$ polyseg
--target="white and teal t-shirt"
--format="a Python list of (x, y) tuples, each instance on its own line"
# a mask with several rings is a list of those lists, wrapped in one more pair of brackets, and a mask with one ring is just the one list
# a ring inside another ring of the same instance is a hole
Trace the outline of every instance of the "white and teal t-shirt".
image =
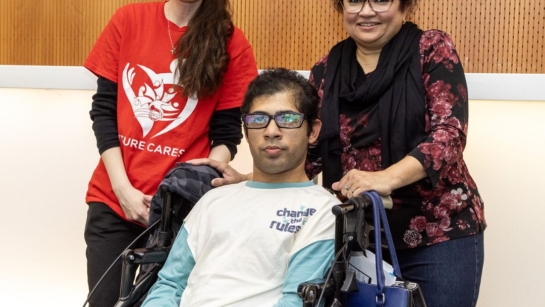
[(340, 201), (323, 188), (310, 182), (279, 184), (271, 184), (249, 181), (214, 189), (203, 196), (187, 217), (181, 230), (177, 237), (164, 268), (160, 272), (158, 281), (151, 290), (143, 306), (186, 306), (210, 307), (233, 306), (302, 306), (301, 299), (296, 295), (297, 286), (302, 282), (322, 277), (331, 264), (334, 252), (334, 216), (330, 209)]

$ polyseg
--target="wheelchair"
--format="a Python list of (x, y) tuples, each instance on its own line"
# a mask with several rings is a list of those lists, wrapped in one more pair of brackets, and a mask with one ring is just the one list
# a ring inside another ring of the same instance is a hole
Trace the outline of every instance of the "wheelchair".
[[(129, 249), (125, 250), (122, 255), (122, 276), (119, 300), (114, 307), (136, 307), (142, 304), (149, 290), (157, 280), (159, 270), (163, 267), (175, 238), (185, 218), (199, 198), (212, 187), (206, 186), (198, 192), (198, 197), (188, 197), (187, 193), (180, 193), (179, 189), (171, 189), (161, 184), (157, 193), (160, 203), (155, 206), (150, 213), (150, 228), (153, 232), (150, 236), (145, 248)], [(326, 307), (336, 307), (345, 306), (345, 298), (347, 293), (351, 291), (357, 291), (356, 281), (354, 271), (349, 268), (350, 251), (363, 251), (367, 248), (374, 248), (369, 239), (369, 234), (374, 228), (365, 222), (364, 210), (372, 201), (364, 194), (333, 207), (332, 211), (335, 216), (335, 259), (328, 273), (323, 279), (304, 282), (299, 285), (297, 291), (303, 302), (303, 307), (312, 307), (324, 302)], [(382, 198), (385, 208), (391, 208), (391, 199)], [(174, 172), (173, 178), (181, 170), (176, 168), (164, 178), (163, 182)], [(199, 178), (200, 183), (210, 182), (212, 178)], [(153, 221), (153, 215), (161, 219)]]
[[(345, 307), (346, 293), (357, 290), (355, 275), (349, 264), (349, 256), (351, 251), (360, 251), (370, 248), (375, 248), (374, 244), (369, 240), (370, 234), (375, 229), (364, 221), (364, 210), (370, 204), (370, 200), (367, 196), (363, 195), (350, 199), (344, 203), (333, 207), (332, 211), (335, 216), (335, 259), (330, 270), (330, 277), (306, 282), (300, 284), (297, 291), (303, 302), (302, 307), (310, 307), (319, 306), (320, 298), (326, 307)], [(122, 256), (122, 278), (119, 301), (114, 307), (135, 307), (141, 305), (147, 293), (157, 279), (157, 275), (166, 260), (175, 236), (185, 217), (189, 212), (193, 205), (179, 195), (166, 190), (160, 190), (163, 199), (161, 217), (158, 229), (148, 242), (149, 247), (126, 250)], [(391, 207), (391, 200), (384, 200), (385, 207)], [(135, 273), (140, 269), (139, 275)], [(380, 248), (388, 248), (384, 246)]]

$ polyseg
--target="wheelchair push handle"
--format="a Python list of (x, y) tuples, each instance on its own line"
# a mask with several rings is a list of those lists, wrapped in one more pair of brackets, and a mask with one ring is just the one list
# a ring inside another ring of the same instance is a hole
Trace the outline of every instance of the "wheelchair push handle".
[[(354, 210), (361, 208), (366, 208), (372, 204), (371, 198), (365, 194), (360, 194), (360, 195), (349, 199), (343, 204), (333, 206), (332, 212), (335, 216), (344, 215)], [(393, 202), (391, 196), (380, 196), (383, 203), (384, 209), (391, 209), (393, 206)]]

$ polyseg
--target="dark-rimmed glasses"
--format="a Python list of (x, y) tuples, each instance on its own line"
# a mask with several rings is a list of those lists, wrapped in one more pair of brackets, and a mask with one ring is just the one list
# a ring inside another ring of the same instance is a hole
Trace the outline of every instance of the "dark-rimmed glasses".
[(276, 125), (280, 128), (284, 128), (291, 129), (300, 128), (305, 120), (305, 116), (303, 113), (291, 112), (285, 112), (272, 115), (261, 113), (242, 114), (243, 123), (245, 128), (252, 129), (260, 129), (265, 128), (270, 124), (271, 119), (275, 121)]
[(347, 13), (351, 13), (355, 14), (361, 12), (366, 2), (368, 2), (372, 10), (378, 13), (385, 12), (391, 7), (393, 0), (340, 0), (341, 3), (344, 9)]

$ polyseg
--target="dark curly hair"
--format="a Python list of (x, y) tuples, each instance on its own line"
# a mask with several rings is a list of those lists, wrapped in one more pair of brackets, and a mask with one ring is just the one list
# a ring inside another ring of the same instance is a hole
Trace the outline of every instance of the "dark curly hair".
[(304, 114), (307, 121), (308, 129), (308, 134), (310, 135), (312, 125), (318, 117), (318, 109), (319, 97), (316, 88), (302, 75), (295, 71), (282, 68), (269, 68), (258, 75), (249, 85), (242, 104), (241, 109), (242, 114), (246, 114), (250, 112), (255, 98), (263, 96), (271, 96), (280, 93), (286, 92), (290, 93), (296, 108), (299, 112)]
[(179, 80), (177, 85), (183, 88), (182, 93), (183, 96), (195, 96), (200, 98), (212, 95), (218, 90), (220, 86), (229, 61), (229, 56), (227, 52), (227, 44), (234, 31), (230, 1), (228, 0), (203, 0), (197, 11), (188, 24), (187, 30), (178, 42), (176, 50), (176, 56), (178, 60), (177, 73)]

